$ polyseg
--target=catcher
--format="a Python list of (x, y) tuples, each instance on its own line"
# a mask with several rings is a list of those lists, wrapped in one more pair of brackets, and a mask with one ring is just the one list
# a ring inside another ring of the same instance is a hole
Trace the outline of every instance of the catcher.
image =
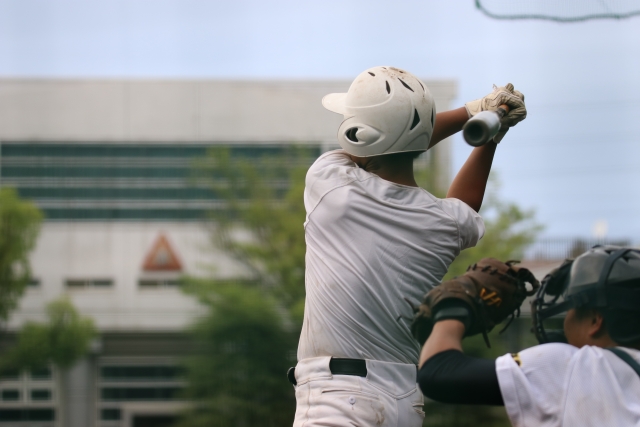
[[(484, 259), (473, 266), (462, 276), (443, 283), (427, 293), (411, 328), (418, 339), (428, 338), (422, 349), (418, 379), (425, 396), (441, 402), (464, 404), (504, 405), (513, 426), (640, 426), (640, 284), (640, 250), (610, 246), (597, 246), (574, 260), (569, 260), (545, 277), (540, 288), (529, 271), (509, 263), (505, 264), (493, 259)], [(525, 296), (536, 291), (532, 305), (534, 332), (541, 345), (491, 360), (468, 357), (462, 353), (461, 341), (463, 337), (488, 331), (514, 311), (518, 310)], [(548, 320), (566, 312), (563, 331), (548, 330), (545, 326)]]

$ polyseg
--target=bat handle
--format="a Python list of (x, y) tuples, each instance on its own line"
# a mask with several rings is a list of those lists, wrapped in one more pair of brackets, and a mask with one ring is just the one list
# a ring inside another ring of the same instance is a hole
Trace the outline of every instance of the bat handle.
[(506, 104), (501, 104), (503, 105), (500, 105), (496, 111), (501, 120), (510, 110), (510, 107)]
[(483, 145), (493, 138), (499, 131), (501, 126), (501, 120), (510, 110), (509, 105), (503, 104), (498, 107), (496, 111), (482, 111), (467, 121), (463, 127), (463, 136), (466, 142), (470, 145), (476, 147)]

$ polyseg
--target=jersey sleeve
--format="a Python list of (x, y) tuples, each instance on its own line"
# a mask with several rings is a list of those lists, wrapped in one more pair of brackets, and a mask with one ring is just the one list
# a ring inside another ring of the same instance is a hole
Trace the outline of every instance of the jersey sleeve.
[(462, 404), (503, 405), (502, 398), (496, 373), (495, 360), (476, 358), (466, 355), (457, 350), (446, 350), (430, 357), (421, 368), (418, 373), (418, 383), (425, 396), (437, 401), (447, 403)]
[(569, 378), (572, 358), (578, 349), (568, 344), (553, 343), (535, 346), (515, 354), (508, 354), (496, 359), (496, 370), (505, 408), (513, 426), (554, 425), (562, 425), (562, 417), (567, 385)]
[(345, 185), (358, 179), (361, 171), (344, 150), (335, 150), (322, 154), (308, 170), (305, 181), (304, 201), (307, 215), (311, 213), (326, 194), (336, 188)]
[(484, 222), (480, 215), (465, 203), (458, 199), (452, 198), (440, 199), (440, 205), (442, 209), (456, 221), (459, 231), (459, 245), (461, 251), (468, 248), (474, 247), (483, 236), (485, 231)]

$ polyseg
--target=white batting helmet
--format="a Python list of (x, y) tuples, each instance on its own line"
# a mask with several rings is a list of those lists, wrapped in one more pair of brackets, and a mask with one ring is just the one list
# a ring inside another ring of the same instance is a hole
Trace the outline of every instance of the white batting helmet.
[(428, 149), (435, 122), (435, 103), (427, 87), (416, 77), (410, 73), (393, 67), (380, 66), (371, 68), (361, 73), (351, 85), (347, 93), (334, 93), (326, 95), (322, 101), (323, 106), (330, 111), (345, 115), (338, 131), (338, 141), (342, 148), (350, 154), (362, 157), (413, 151), (423, 151)]

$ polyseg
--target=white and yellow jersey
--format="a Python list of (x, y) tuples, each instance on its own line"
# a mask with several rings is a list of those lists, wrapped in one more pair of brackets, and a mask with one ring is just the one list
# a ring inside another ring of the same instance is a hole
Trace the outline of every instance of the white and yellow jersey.
[[(579, 349), (567, 344), (553, 343), (535, 346), (513, 355), (505, 355), (496, 360), (496, 370), (506, 410), (514, 427), (534, 426), (539, 427), (600, 427), (609, 426), (640, 427), (640, 378), (628, 364), (610, 351), (598, 347), (586, 346)], [(640, 362), (640, 351), (618, 347), (633, 357), (636, 361)]]

